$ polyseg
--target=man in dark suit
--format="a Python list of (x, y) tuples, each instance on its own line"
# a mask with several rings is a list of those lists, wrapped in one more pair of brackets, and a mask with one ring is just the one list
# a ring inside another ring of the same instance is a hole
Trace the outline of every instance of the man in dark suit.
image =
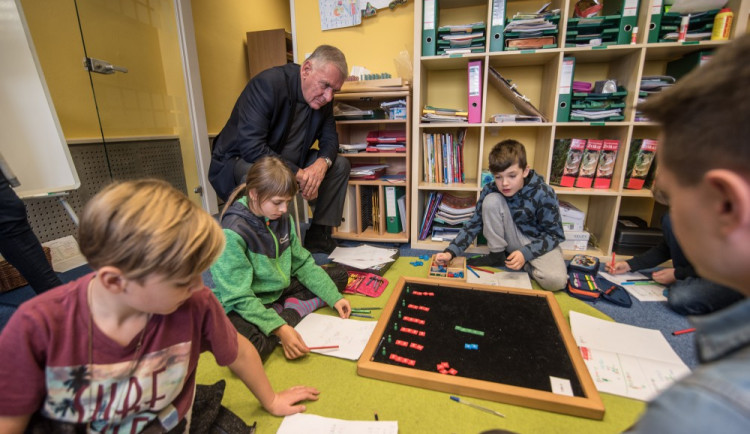
[[(314, 214), (311, 226), (305, 235), (305, 246), (309, 251), (330, 253), (337, 245), (331, 237), (332, 227), (340, 226), (350, 167), (348, 159), (336, 158), (339, 144), (333, 113), (333, 94), (340, 89), (347, 75), (348, 68), (344, 54), (337, 48), (321, 44), (301, 65), (291, 64), (270, 68), (260, 73), (249, 82), (239, 97), (226, 124), (215, 140), (209, 172), (209, 180), (220, 198), (226, 199), (236, 186), (242, 183), (249, 168), (259, 158), (266, 155), (276, 155), (282, 158), (296, 176), (303, 197), (314, 205)], [(318, 150), (310, 149), (317, 140)]]

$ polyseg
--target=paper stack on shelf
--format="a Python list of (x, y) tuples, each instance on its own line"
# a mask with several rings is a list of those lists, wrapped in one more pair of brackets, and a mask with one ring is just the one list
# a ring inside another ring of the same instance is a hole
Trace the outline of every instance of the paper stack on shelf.
[(570, 203), (565, 201), (559, 200), (559, 206), (563, 229), (570, 231), (584, 231), (585, 213)]
[[(637, 105), (643, 103), (652, 94), (658, 93), (674, 84), (676, 81), (674, 77), (667, 75), (659, 75), (657, 76), (642, 76), (640, 84), (640, 88), (638, 96)], [(648, 121), (648, 118), (644, 115), (636, 107), (635, 121)]]
[(468, 122), (468, 112), (450, 108), (440, 108), (426, 105), (422, 112), (421, 122)]
[(557, 43), (558, 25), (560, 17), (560, 9), (547, 10), (550, 4), (546, 3), (541, 9), (534, 13), (526, 13), (518, 12), (508, 20), (504, 30), (505, 36), (505, 50), (541, 49), (542, 48), (557, 48)]
[(621, 15), (611, 15), (609, 16), (598, 16), (586, 18), (570, 18), (568, 22), (565, 41), (565, 47), (588, 46), (604, 46), (617, 44), (620, 28)]
[(475, 198), (471, 196), (461, 197), (453, 195), (449, 193), (444, 193), (435, 214), (432, 231), (432, 241), (451, 241), (459, 232), (465, 223), (474, 215), (476, 203)]
[(339, 153), (357, 153), (363, 151), (365, 151), (367, 147), (367, 143), (361, 143), (347, 144), (339, 143)]
[(693, 13), (688, 15), (670, 11), (666, 13), (662, 14), (661, 23), (659, 34), (659, 42), (676, 42), (679, 37), (680, 26), (684, 15), (688, 16), (688, 26), (684, 41), (697, 41), (710, 40), (714, 21), (719, 9), (709, 10), (709, 11)]
[(377, 130), (368, 132), (366, 140), (368, 145), (366, 149), (367, 152), (406, 152), (406, 133), (402, 130)]
[(442, 26), (438, 27), (437, 55), (468, 53), (477, 53), (485, 51), (486, 33), (486, 27), (484, 22), (478, 22), (469, 24)]
[(367, 179), (369, 180), (376, 179), (384, 174), (385, 170), (388, 166), (387, 164), (377, 164), (373, 165), (352, 165), (350, 174), (350, 178), (361, 179)]

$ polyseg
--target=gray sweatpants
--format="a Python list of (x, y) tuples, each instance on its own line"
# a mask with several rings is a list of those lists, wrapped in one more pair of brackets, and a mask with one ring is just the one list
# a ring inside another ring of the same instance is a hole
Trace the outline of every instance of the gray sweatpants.
[[(499, 193), (490, 193), (484, 199), (482, 208), (483, 232), (491, 252), (500, 252), (504, 251), (509, 254), (529, 244), (531, 240), (520, 231), (513, 220), (505, 198)], [(523, 268), (543, 289), (551, 291), (561, 290), (566, 286), (568, 275), (561, 248), (558, 246), (550, 252), (526, 262)]]

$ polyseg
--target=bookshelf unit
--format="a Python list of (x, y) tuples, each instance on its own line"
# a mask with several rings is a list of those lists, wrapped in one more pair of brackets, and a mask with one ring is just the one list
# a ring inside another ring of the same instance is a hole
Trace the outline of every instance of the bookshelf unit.
[[(410, 217), (411, 117), (411, 92), (409, 86), (403, 86), (381, 91), (337, 93), (334, 100), (365, 110), (379, 108), (382, 102), (406, 100), (406, 119), (387, 119), (355, 120), (336, 120), (339, 143), (344, 144), (364, 143), (369, 131), (405, 130), (406, 152), (381, 152), (339, 153), (338, 158), (347, 158), (352, 165), (388, 164), (385, 175), (404, 174), (405, 179), (396, 183), (381, 179), (368, 180), (364, 179), (350, 179), (348, 185), (347, 200), (344, 210), (344, 219), (347, 219), (349, 200), (353, 208), (356, 221), (344, 222), (340, 228), (334, 228), (333, 237), (338, 239), (371, 242), (382, 242), (405, 243), (409, 242), (410, 226)], [(386, 221), (386, 188), (391, 186), (403, 189), (405, 196), (405, 227), (398, 233), (388, 232)], [(374, 224), (368, 216), (372, 206), (372, 194), (376, 194), (378, 222)]]
[[(658, 138), (659, 128), (655, 123), (635, 121), (635, 109), (641, 76), (665, 75), (667, 63), (690, 53), (719, 47), (727, 41), (647, 43), (653, 0), (640, 0), (637, 18), (638, 33), (634, 44), (599, 47), (565, 47), (566, 21), (574, 16), (575, 0), (553, 0), (550, 9), (560, 8), (557, 48), (515, 51), (490, 51), (490, 34), (494, 0), (435, 0), (438, 11), (435, 27), (485, 22), (486, 32), (485, 52), (436, 56), (422, 56), (423, 1), (415, 1), (413, 116), (417, 121), (412, 131), (413, 154), (411, 172), (413, 189), (411, 196), (411, 247), (418, 249), (443, 250), (449, 243), (418, 239), (429, 192), (440, 191), (478, 198), (482, 170), (488, 170), (487, 157), (493, 146), (503, 139), (516, 139), (525, 145), (530, 166), (546, 180), (550, 177), (554, 140), (562, 138), (616, 139), (620, 142), (611, 185), (608, 189), (553, 187), (559, 199), (568, 201), (586, 213), (586, 229), (598, 245), (585, 251), (564, 251), (566, 258), (580, 252), (601, 257), (609, 257), (613, 250), (618, 215), (638, 216), (654, 227), (659, 227), (664, 208), (654, 201), (651, 190), (629, 190), (624, 188), (627, 160), (631, 139)], [(556, 122), (563, 57), (575, 57), (574, 80), (592, 82), (613, 78), (628, 91), (623, 121), (591, 122)], [(465, 184), (440, 184), (423, 182), (422, 138), (424, 133), (453, 132), (463, 128), (467, 130), (464, 151)], [(468, 61), (482, 60), (482, 99), (480, 123), (424, 123), (420, 121), (422, 108), (426, 105), (466, 110), (468, 106), (467, 73)], [(491, 123), (493, 114), (516, 112), (513, 107), (488, 80), (488, 65), (510, 80), (545, 116), (546, 123)], [(750, 0), (730, 0), (727, 5), (734, 13), (731, 36), (746, 34), (750, 13)], [(543, 0), (505, 0), (505, 15), (507, 19), (517, 12), (534, 12), (547, 2)], [(487, 252), (486, 246), (477, 245), (476, 241), (467, 251), (480, 253)]]

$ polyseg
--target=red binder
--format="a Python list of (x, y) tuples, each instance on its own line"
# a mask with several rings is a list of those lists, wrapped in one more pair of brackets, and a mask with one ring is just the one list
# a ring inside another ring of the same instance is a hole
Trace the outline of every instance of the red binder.
[(468, 61), (468, 123), (481, 123), (482, 89), (482, 61), (479, 60)]

